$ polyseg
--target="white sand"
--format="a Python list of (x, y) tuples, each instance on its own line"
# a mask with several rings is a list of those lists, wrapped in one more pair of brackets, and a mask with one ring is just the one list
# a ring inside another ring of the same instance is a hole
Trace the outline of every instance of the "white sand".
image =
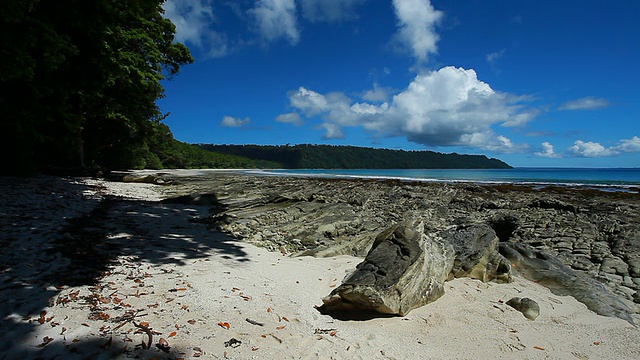
[[(21, 187), (14, 184), (23, 180), (0, 180), (4, 210), (0, 212), (4, 258), (11, 266), (2, 269), (0, 293), (3, 330), (0, 336), (0, 359), (51, 358), (140, 358), (326, 359), (640, 359), (640, 331), (623, 320), (598, 316), (571, 297), (556, 296), (540, 285), (520, 278), (509, 284), (482, 283), (476, 280), (460, 279), (446, 283), (446, 294), (436, 302), (415, 310), (405, 317), (381, 318), (364, 321), (339, 321), (320, 313), (314, 308), (361, 260), (347, 256), (319, 259), (306, 257), (298, 258), (270, 252), (207, 230), (204, 224), (188, 222), (190, 216), (206, 213), (206, 209), (195, 207), (188, 209), (156, 203), (161, 198), (154, 185), (104, 182), (96, 180), (67, 181), (68, 186), (82, 187), (82, 183), (104, 186), (104, 190), (83, 188), (82, 196), (54, 198), (43, 178), (28, 181)], [(72, 217), (87, 211), (87, 199), (97, 199), (105, 193), (143, 199), (149, 202), (130, 204), (124, 216), (141, 233), (114, 232), (112, 243), (130, 249), (119, 254), (116, 262), (95, 285), (43, 289), (34, 293), (14, 286), (19, 271), (56, 271), (49, 265), (64, 266), (64, 260), (48, 254), (49, 267), (40, 269), (38, 249), (47, 247), (48, 229), (55, 229), (63, 219), (52, 215), (52, 211)], [(541, 315), (533, 322), (503, 303), (514, 296), (529, 297), (540, 303)], [(136, 314), (135, 323), (146, 322), (153, 333), (153, 347), (147, 350), (136, 346), (149, 338), (123, 317), (128, 310)], [(168, 354), (154, 345), (163, 337), (171, 347)], [(43, 222), (49, 224), (36, 234), (25, 227)], [(32, 220), (15, 217), (20, 211), (40, 217)], [(21, 244), (8, 244), (22, 232)], [(93, 298), (98, 305), (92, 309), (87, 300)], [(41, 325), (38, 320), (42, 310), (46, 311)], [(45, 337), (53, 339), (43, 347)], [(57, 191), (65, 191), (64, 182)], [(45, 199), (53, 208), (46, 208)], [(241, 342), (232, 345), (232, 338)]]

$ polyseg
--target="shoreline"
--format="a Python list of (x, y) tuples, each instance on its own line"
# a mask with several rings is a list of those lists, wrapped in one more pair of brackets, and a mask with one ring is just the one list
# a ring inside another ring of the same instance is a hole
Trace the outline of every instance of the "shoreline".
[[(65, 358), (81, 358), (89, 355), (128, 358), (136, 356), (166, 358), (239, 358), (406, 358), (420, 354), (423, 359), (506, 358), (636, 358), (640, 352), (640, 331), (623, 320), (596, 315), (570, 296), (558, 296), (538, 284), (519, 277), (511, 284), (484, 283), (470, 278), (447, 281), (445, 295), (433, 303), (414, 310), (405, 317), (381, 318), (365, 321), (340, 321), (319, 313), (314, 308), (361, 260), (348, 254), (329, 257), (296, 257), (252, 245), (256, 239), (211, 231), (218, 224), (203, 221), (211, 216), (209, 205), (160, 203), (160, 199), (205, 189), (216, 192), (228, 215), (263, 215), (257, 206), (268, 189), (287, 195), (296, 188), (287, 179), (274, 181), (218, 172), (213, 183), (184, 181), (175, 185), (155, 185), (143, 183), (122, 183), (91, 179), (40, 177), (21, 184), (1, 179), (2, 199), (10, 211), (2, 212), (3, 244), (13, 255), (2, 270), (1, 296), (12, 301), (2, 307), (1, 353), (8, 359), (64, 354)], [(60, 274), (78, 264), (63, 255), (59, 245), (97, 235), (108, 247), (88, 250), (109, 253), (106, 268), (83, 285), (69, 285)], [(541, 306), (541, 316), (532, 322), (502, 302), (515, 295), (534, 297)], [(133, 309), (137, 325), (145, 322), (154, 333), (151, 349), (136, 348), (147, 336), (122, 316)], [(260, 227), (263, 238), (279, 229), (276, 224), (263, 223)], [(171, 348), (167, 354), (155, 345), (162, 336)], [(321, 190), (316, 188), (316, 200), (331, 201)], [(243, 185), (244, 199), (232, 189), (234, 185)], [(361, 183), (366, 186), (386, 186), (377, 181)], [(72, 228), (67, 219), (83, 219)], [(406, 184), (388, 185), (397, 192)], [(299, 187), (298, 200), (306, 196)], [(314, 188), (328, 183), (315, 181)], [(451, 186), (431, 185), (425, 188)]]

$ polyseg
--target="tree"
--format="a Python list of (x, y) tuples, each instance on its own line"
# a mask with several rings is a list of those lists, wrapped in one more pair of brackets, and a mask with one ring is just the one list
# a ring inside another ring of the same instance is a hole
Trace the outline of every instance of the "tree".
[(55, 1), (35, 0), (3, 0), (0, 5), (0, 39), (2, 43), (0, 62), (0, 91), (11, 96), (0, 100), (0, 105), (6, 116), (2, 155), (18, 152), (21, 156), (9, 158), (2, 167), (30, 169), (52, 166), (79, 166), (83, 164), (116, 168), (144, 167), (149, 155), (148, 142), (164, 117), (155, 101), (164, 96), (164, 90), (159, 81), (179, 73), (180, 66), (194, 62), (186, 46), (174, 42), (175, 26), (163, 17), (162, 0), (59, 0)]

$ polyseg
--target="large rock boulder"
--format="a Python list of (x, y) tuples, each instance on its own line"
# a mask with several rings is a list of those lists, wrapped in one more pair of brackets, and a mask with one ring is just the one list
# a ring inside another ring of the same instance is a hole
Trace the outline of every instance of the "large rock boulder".
[(480, 224), (465, 226), (443, 232), (425, 231), (424, 221), (419, 220), (409, 220), (383, 231), (376, 239), (364, 261), (357, 266), (356, 271), (324, 299), (321, 311), (329, 314), (360, 313), (390, 314), (404, 316), (411, 310), (436, 300), (444, 294), (444, 282), (455, 277), (469, 276), (485, 281), (495, 278), (508, 281), (510, 268), (508, 262), (498, 252), (498, 239), (494, 231), (487, 225)]
[(380, 234), (376, 239), (364, 261), (357, 266), (356, 271), (326, 297), (320, 310), (330, 314), (351, 313), (370, 313), (404, 315), (413, 309), (433, 301), (444, 294), (444, 282), (447, 278), (453, 265), (454, 254), (453, 247), (442, 238), (425, 234), (423, 221), (409, 220), (388, 229)]

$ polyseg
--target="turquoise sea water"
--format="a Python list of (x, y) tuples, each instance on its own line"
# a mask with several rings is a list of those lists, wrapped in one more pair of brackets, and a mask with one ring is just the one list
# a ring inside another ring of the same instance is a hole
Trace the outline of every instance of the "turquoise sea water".
[(455, 169), (354, 169), (350, 170), (336, 169), (317, 169), (309, 170), (305, 169), (289, 170), (265, 170), (256, 172), (265, 175), (287, 175), (335, 178), (368, 178), (455, 182), (459, 181), (487, 183), (520, 183), (607, 186), (622, 187), (640, 185), (640, 168), (534, 168), (521, 167), (512, 169), (481, 169), (477, 170)]

